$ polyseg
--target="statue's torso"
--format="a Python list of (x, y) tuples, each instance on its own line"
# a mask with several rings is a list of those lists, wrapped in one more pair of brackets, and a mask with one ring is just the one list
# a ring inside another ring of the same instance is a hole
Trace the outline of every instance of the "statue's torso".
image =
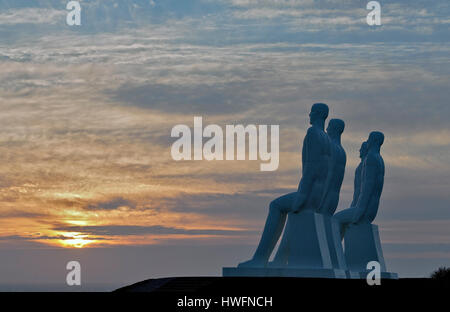
[[(368, 155), (371, 165), (375, 171), (374, 181), (374, 186), (371, 192), (366, 209), (365, 210), (364, 219), (369, 222), (372, 222), (375, 218), (378, 211), (379, 205), (380, 200), (384, 184), (385, 167), (384, 162), (380, 154), (374, 154), (372, 155)], [(362, 169), (367, 171), (367, 168)]]
[(353, 208), (357, 204), (361, 189), (362, 170), (363, 166), (363, 159), (358, 166), (355, 171), (354, 184), (354, 191), (353, 200), (351, 205)]
[(340, 192), (341, 185), (344, 177), (346, 164), (346, 153), (341, 145), (335, 143), (331, 143), (331, 152), (332, 150), (331, 156), (334, 167), (332, 174), (331, 185), (331, 191)]
[(332, 167), (329, 170), (328, 175), (330, 176), (330, 180), (327, 192), (326, 197), (323, 202), (324, 207), (321, 208), (321, 211), (329, 215), (333, 215), (337, 208), (339, 201), (339, 196), (345, 172), (346, 160), (346, 153), (341, 145), (330, 140), (330, 144), (331, 156), (330, 162)]
[(302, 171), (305, 172), (307, 166), (312, 166), (314, 169), (314, 173), (312, 187), (307, 201), (304, 207), (307, 210), (318, 210), (324, 190), (328, 169), (328, 165), (331, 151), (330, 150), (330, 143), (327, 135), (323, 130), (316, 127), (309, 128), (303, 144), (302, 155)]

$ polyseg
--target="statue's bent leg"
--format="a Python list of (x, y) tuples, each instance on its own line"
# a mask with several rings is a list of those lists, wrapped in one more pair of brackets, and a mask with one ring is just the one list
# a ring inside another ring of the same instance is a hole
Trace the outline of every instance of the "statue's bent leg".
[(247, 266), (252, 267), (265, 267), (270, 256), (283, 230), (286, 220), (287, 214), (292, 208), (292, 203), (296, 194), (295, 192), (279, 197), (270, 203), (269, 212), (261, 239), (257, 249), (252, 259), (239, 265), (239, 266), (243, 267)]
[(335, 214), (333, 217), (334, 218), (339, 222), (340, 231), (341, 239), (343, 239), (345, 235), (345, 231), (347, 230), (353, 219), (356, 209), (354, 208), (349, 208)]

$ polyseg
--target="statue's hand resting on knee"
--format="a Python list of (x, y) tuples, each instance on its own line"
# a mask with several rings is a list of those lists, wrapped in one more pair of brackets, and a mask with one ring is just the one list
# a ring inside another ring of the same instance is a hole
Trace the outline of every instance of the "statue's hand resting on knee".
[(298, 213), (303, 207), (306, 201), (307, 197), (305, 194), (301, 193), (297, 193), (297, 194), (293, 203), (292, 208), (292, 213)]
[(354, 210), (354, 214), (351, 223), (354, 224), (358, 224), (361, 220), (363, 216), (364, 212), (364, 209), (359, 208), (361, 207), (356, 206)]

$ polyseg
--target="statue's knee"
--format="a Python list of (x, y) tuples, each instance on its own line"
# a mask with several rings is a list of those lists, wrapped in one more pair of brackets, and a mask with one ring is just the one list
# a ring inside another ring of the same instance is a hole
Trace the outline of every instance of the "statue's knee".
[(340, 223), (342, 219), (342, 212), (339, 212), (333, 215), (333, 219)]

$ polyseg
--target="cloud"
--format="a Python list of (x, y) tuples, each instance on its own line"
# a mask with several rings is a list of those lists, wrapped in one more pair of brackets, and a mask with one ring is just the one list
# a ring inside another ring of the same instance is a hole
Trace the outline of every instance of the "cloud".
[(188, 229), (160, 226), (148, 226), (106, 225), (104, 226), (75, 226), (55, 227), (53, 230), (59, 231), (74, 232), (90, 235), (122, 236), (139, 235), (241, 235), (255, 233), (250, 231), (232, 230), (206, 229)]
[[(445, 240), (446, 225), (426, 222), (437, 218), (448, 219), (449, 144), (448, 67), (448, 18), (442, 18), (450, 8), (447, 1), (437, 1), (432, 4), (414, 1), (383, 5), (383, 27), (370, 29), (364, 22), (366, 11), (360, 1), (176, 1), (155, 1), (153, 5), (138, 1), (101, 1), (86, 1), (84, 27), (75, 30), (61, 27), (47, 16), (35, 17), (43, 24), (19, 24), (29, 18), (32, 10), (23, 11), (24, 1), (0, 1), (1, 16), (4, 22), (0, 27), (0, 104), (0, 193), (2, 246), (9, 241), (18, 246), (21, 239), (39, 240), (24, 233), (36, 232), (46, 244), (62, 238), (55, 231), (83, 233), (115, 245), (140, 243), (152, 235), (157, 237), (151, 241), (160, 244), (203, 242), (255, 244), (263, 227), (270, 201), (278, 196), (296, 189), (300, 178), (301, 142), (308, 124), (308, 113), (312, 103), (322, 101), (330, 105), (331, 117), (343, 118), (348, 125), (342, 139), (349, 161), (341, 196), (340, 209), (347, 208), (353, 192), (353, 170), (357, 163), (359, 145), (372, 130), (383, 130), (387, 136), (382, 151), (386, 164), (386, 182), (377, 223), (386, 230), (386, 239), (398, 245), (408, 240), (408, 232), (418, 227), (422, 243)], [(256, 162), (174, 162), (170, 156), (170, 129), (177, 124), (191, 124), (194, 114), (200, 114), (210, 124), (280, 124), (280, 171), (260, 174)], [(38, 10), (57, 10), (63, 1), (35, 1)], [(391, 220), (416, 222), (390, 226)], [(439, 245), (434, 245), (430, 252), (439, 251)]]
[[(12, 235), (8, 236), (0, 236), (0, 240), (5, 241), (42, 241), (51, 240), (49, 241), (60, 240), (65, 241), (74, 239), (74, 237), (67, 236), (61, 235), (53, 235), (55, 236), (47, 235), (26, 236), (18, 235)], [(107, 240), (107, 238), (101, 237), (96, 237), (92, 239), (99, 240)]]
[(118, 197), (107, 201), (90, 204), (85, 207), (85, 209), (93, 211), (98, 210), (113, 210), (121, 208), (121, 207), (134, 208), (136, 207), (135, 203), (132, 202), (121, 197)]
[[(386, 243), (411, 245), (422, 245), (422, 246), (422, 250), (427, 252), (436, 250), (438, 246), (443, 247), (440, 251), (447, 251), (450, 244), (450, 240), (448, 234), (448, 228), (450, 224), (450, 218), (442, 216), (442, 219), (420, 220), (404, 220), (400, 221), (396, 220), (387, 221), (383, 222), (383, 226), (381, 227), (382, 239)], [(423, 245), (428, 243), (429, 245), (426, 249)], [(414, 232), (410, 230), (414, 228)], [(401, 246), (398, 251), (401, 251)]]
[(138, 86), (122, 86), (107, 94), (112, 94), (112, 99), (124, 105), (134, 105), (139, 107), (153, 109), (169, 113), (207, 114), (235, 113), (239, 111), (246, 110), (257, 103), (253, 98), (254, 90), (250, 81), (245, 83), (227, 83), (211, 85), (202, 84), (185, 86), (181, 85), (163, 85), (159, 84)]
[(0, 215), (0, 219), (7, 219), (18, 218), (37, 219), (46, 217), (50, 216), (48, 214), (44, 213), (33, 212), (27, 211), (13, 210), (15, 211), (8, 211), (4, 212), (2, 211)]
[(12, 9), (4, 11), (0, 13), (0, 27), (5, 26), (15, 26), (18, 24), (59, 24), (63, 21), (65, 21), (65, 15), (67, 14), (65, 11), (61, 10), (42, 8), (23, 8), (19, 9)]

